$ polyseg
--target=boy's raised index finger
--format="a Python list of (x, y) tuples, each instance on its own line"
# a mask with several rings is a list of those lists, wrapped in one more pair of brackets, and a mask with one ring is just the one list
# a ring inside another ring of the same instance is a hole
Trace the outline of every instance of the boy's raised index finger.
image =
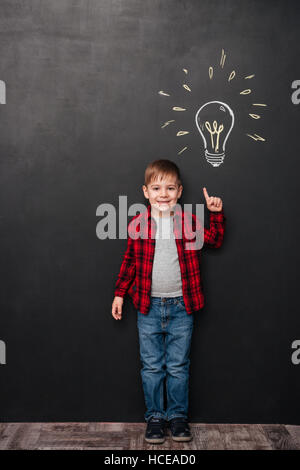
[(207, 192), (206, 187), (204, 187), (203, 190), (204, 195), (206, 199), (209, 199), (209, 196)]

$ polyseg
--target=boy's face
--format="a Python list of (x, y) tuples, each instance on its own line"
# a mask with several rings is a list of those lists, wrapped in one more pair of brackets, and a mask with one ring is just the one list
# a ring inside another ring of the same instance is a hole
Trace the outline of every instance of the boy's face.
[(175, 176), (164, 176), (158, 175), (157, 179), (151, 181), (147, 186), (143, 185), (143, 190), (145, 198), (149, 199), (150, 204), (152, 209), (157, 213), (158, 212), (164, 213), (165, 212), (169, 212), (172, 207), (175, 206), (182, 193), (183, 186), (178, 184)]

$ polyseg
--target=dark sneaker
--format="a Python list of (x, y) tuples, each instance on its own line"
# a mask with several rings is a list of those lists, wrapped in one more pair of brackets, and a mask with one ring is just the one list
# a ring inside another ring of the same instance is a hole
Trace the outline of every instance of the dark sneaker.
[(178, 417), (170, 420), (169, 424), (171, 432), (172, 440), (180, 442), (185, 441), (189, 441), (193, 438), (192, 437), (188, 423), (187, 419), (185, 418)]
[(163, 443), (165, 440), (165, 427), (166, 423), (164, 419), (156, 417), (152, 417), (147, 423), (147, 427), (145, 435), (145, 440), (150, 443), (156, 444)]

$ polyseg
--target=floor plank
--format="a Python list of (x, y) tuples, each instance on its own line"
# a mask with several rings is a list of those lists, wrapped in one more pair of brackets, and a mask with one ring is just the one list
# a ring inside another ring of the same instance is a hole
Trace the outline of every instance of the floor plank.
[(209, 450), (213, 449), (218, 450), (225, 450), (225, 445), (218, 424), (194, 424), (196, 425), (191, 425), (191, 429), (193, 433), (194, 438), (189, 445), (191, 449), (196, 450)]
[(293, 441), (299, 450), (300, 450), (300, 426), (290, 425), (286, 425), (285, 427), (291, 436), (293, 440)]
[(1, 423), (0, 428), (0, 449), (2, 450), (9, 449), (14, 436), (17, 431), (19, 427), (19, 423)]
[(284, 425), (276, 424), (270, 425), (272, 424), (265, 424), (261, 425), (264, 432), (271, 443), (274, 450), (298, 450), (298, 445), (293, 438)]
[(90, 423), (72, 422), (56, 422), (54, 423), (0, 423), (0, 450), (12, 449), (17, 450), (21, 449), (54, 450), (64, 449), (75, 450), (84, 450), (101, 449), (110, 451), (117, 450), (258, 450), (278, 450), (295, 449), (300, 450), (300, 426), (273, 424), (224, 424), (194, 423), (190, 424), (193, 440), (189, 442), (174, 442), (168, 429), (165, 443), (158, 445), (150, 444), (144, 441), (144, 435), (146, 427), (146, 423), (110, 423), (94, 422)]

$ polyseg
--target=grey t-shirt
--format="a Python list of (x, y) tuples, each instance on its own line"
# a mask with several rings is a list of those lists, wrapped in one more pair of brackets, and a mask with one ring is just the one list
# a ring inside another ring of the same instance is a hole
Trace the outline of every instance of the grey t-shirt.
[(182, 296), (182, 285), (181, 274), (176, 243), (173, 230), (173, 216), (169, 217), (161, 217), (153, 215), (157, 225), (155, 251), (153, 264), (152, 277), (151, 296), (162, 297), (173, 297)]

